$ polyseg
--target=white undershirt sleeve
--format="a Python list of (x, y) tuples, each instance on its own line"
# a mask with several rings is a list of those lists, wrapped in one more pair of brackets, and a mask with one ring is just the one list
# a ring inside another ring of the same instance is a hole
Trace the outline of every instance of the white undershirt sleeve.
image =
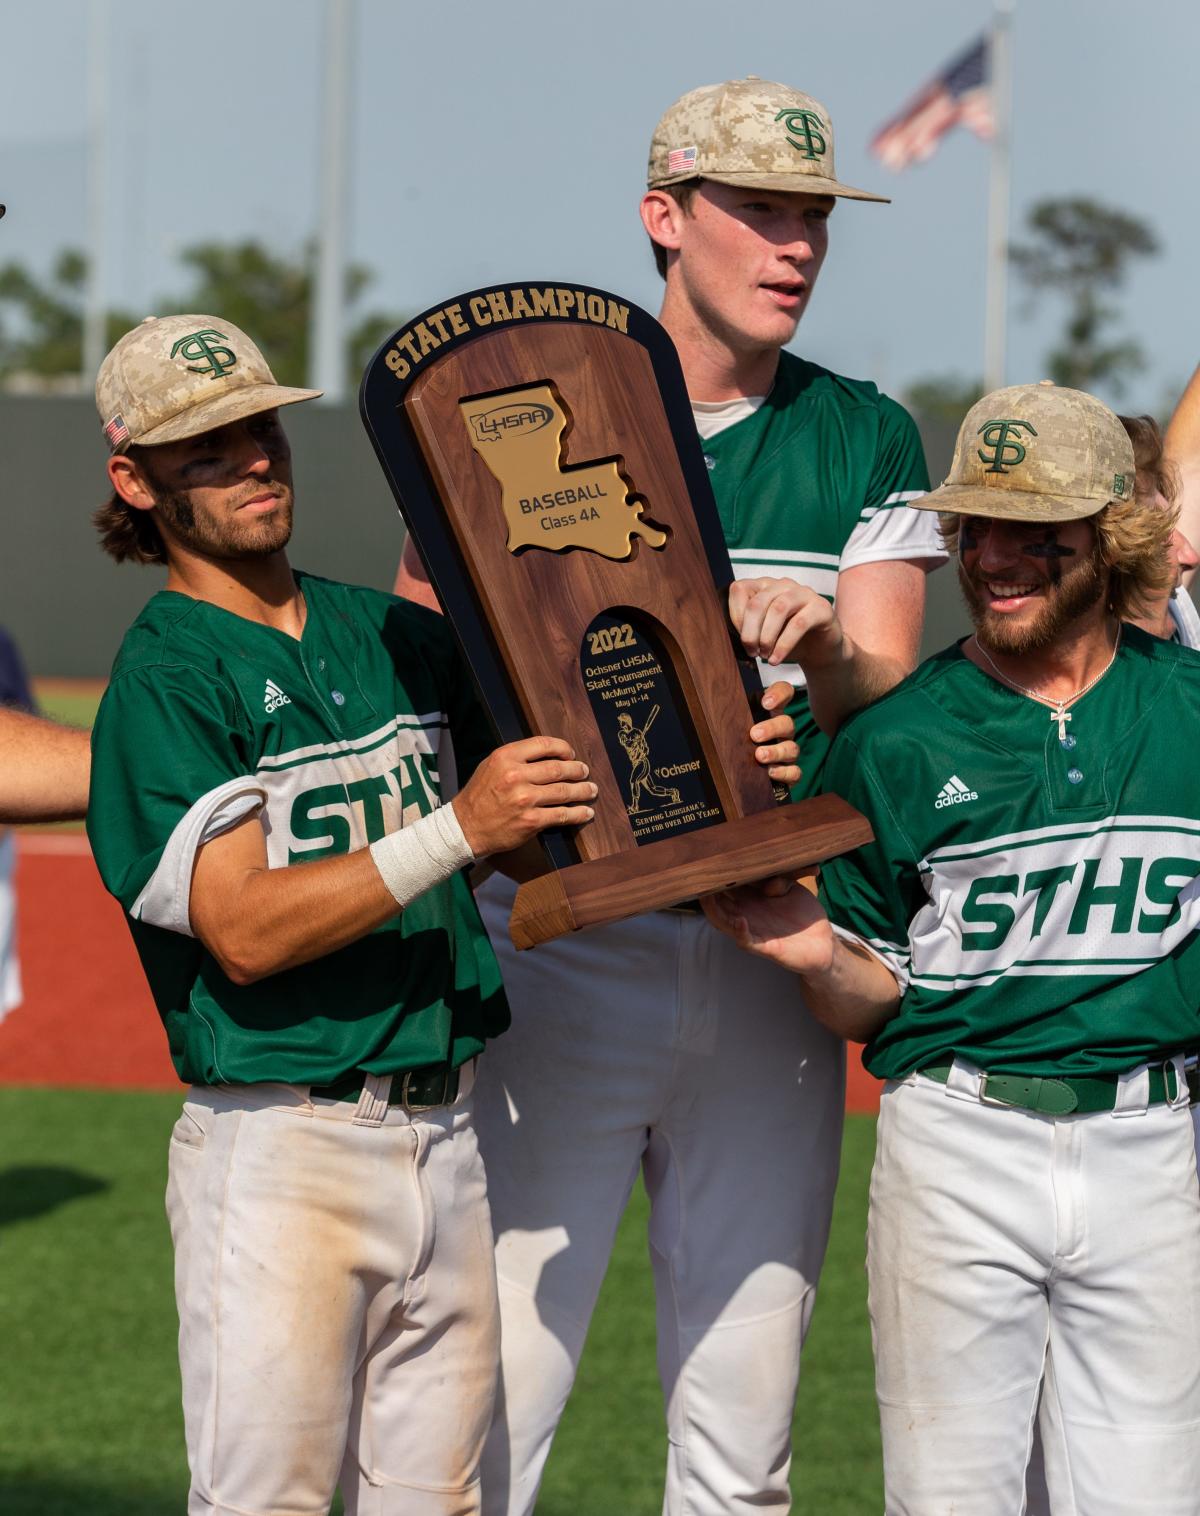
[(189, 936), (194, 936), (190, 923), (190, 886), (197, 852), (207, 841), (228, 830), (266, 803), (267, 794), (258, 778), (247, 775), (228, 781), (197, 800), (176, 825), (150, 878), (131, 908), (130, 915), (135, 919)]

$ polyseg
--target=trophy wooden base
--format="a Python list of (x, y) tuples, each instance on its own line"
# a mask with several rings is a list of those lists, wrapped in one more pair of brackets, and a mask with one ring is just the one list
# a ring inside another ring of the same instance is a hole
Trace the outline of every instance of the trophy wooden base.
[(517, 949), (528, 949), (581, 928), (598, 925), (776, 875), (793, 873), (874, 839), (868, 822), (839, 796), (828, 794), (795, 804), (783, 805), (720, 824), (563, 868), (520, 885), (510, 920), (510, 935)]

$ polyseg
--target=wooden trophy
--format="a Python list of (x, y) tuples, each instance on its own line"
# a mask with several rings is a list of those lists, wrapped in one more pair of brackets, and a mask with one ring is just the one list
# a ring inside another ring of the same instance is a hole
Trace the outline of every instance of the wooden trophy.
[(872, 838), (867, 822), (838, 796), (782, 805), (747, 736), (761, 687), (755, 663), (743, 655), (728, 619), (724, 592), (733, 576), (674, 346), (646, 312), (598, 289), (526, 283), (472, 292), (425, 312), (388, 339), (369, 365), (360, 391), (363, 420), (431, 580), (466, 654), (502, 741), (538, 733), (566, 738), (598, 786), (594, 821), (581, 828), (542, 834), (549, 871), (519, 888), (509, 928), (518, 949), (567, 933), (775, 874), (793, 873)]

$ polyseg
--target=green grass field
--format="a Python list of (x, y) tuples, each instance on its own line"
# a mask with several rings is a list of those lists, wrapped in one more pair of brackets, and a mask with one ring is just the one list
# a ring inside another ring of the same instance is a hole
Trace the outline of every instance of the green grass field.
[[(10, 1516), (164, 1516), (184, 1510), (187, 1481), (182, 1442), (169, 1243), (162, 1204), (167, 1137), (180, 1101), (173, 1095), (52, 1091), (0, 1088), (0, 1216), (0, 1511)], [(541, 1516), (658, 1516), (665, 1454), (661, 1398), (654, 1364), (653, 1313), (645, 1239), (645, 1199), (639, 1190), (622, 1227), (573, 1396), (550, 1460), (538, 1509)], [(797, 1512), (820, 1516), (866, 1516), (881, 1509), (877, 1422), (873, 1398), (863, 1270), (863, 1231), (874, 1122), (859, 1116), (848, 1123), (833, 1238), (802, 1375), (793, 1478)]]
[(90, 727), (94, 722), (103, 682), (98, 681), (92, 686), (34, 679), (34, 686), (36, 699), (42, 714), (55, 720), (78, 727)]

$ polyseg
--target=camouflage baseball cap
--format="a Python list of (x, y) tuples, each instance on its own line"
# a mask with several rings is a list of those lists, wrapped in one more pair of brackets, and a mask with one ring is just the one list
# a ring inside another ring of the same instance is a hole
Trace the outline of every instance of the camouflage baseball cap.
[(205, 315), (148, 317), (119, 340), (101, 364), (96, 383), (96, 403), (111, 452), (120, 453), (135, 445), (153, 446), (181, 440), (269, 409), (318, 397), (322, 391), (279, 386), (257, 346), (234, 324)]
[(1007, 387), (987, 394), (970, 409), (960, 429), (949, 475), (940, 487), (911, 503), (917, 508), (950, 513), (1039, 522), (1075, 520), (1095, 515), (1111, 501), (1132, 499), (1136, 480), (1132, 444), (1116, 415), (1090, 394), (1045, 383)]
[(660, 119), (652, 139), (648, 169), (648, 188), (659, 188), (699, 177), (746, 188), (827, 195), (887, 203), (887, 198), (843, 184), (835, 177), (833, 127), (826, 108), (810, 96), (780, 84), (753, 76), (696, 89), (680, 97)]

